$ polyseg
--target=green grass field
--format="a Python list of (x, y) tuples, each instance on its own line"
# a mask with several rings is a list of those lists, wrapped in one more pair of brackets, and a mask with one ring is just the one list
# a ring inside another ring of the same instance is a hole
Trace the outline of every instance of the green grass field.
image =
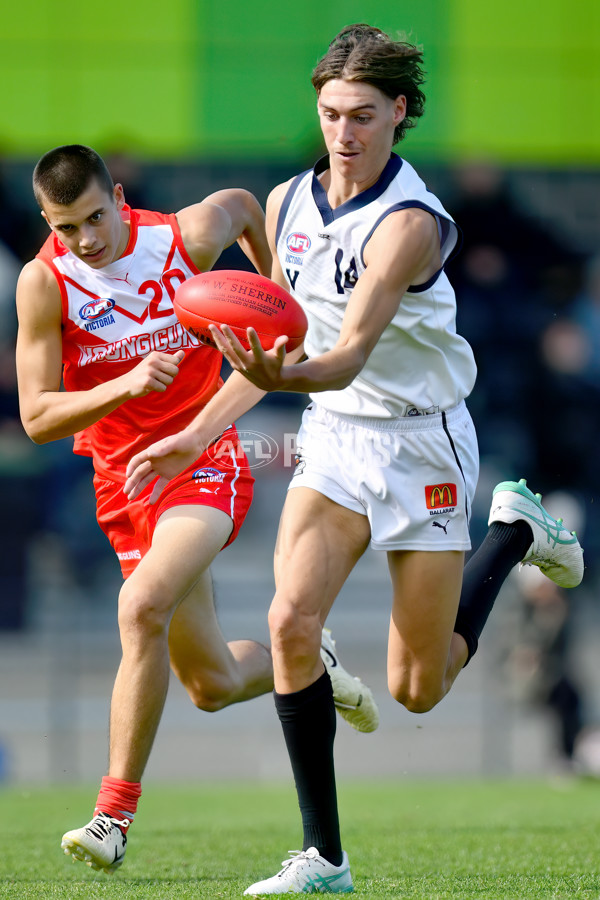
[[(339, 788), (344, 844), (351, 861), (356, 896), (368, 898), (416, 898), (423, 900), (478, 900), (546, 898), (600, 898), (600, 784), (585, 779), (558, 782), (478, 781), (340, 783)], [(114, 900), (156, 900), (164, 898), (238, 898), (252, 881), (275, 873), (288, 850), (300, 847), (300, 830), (294, 792), (288, 787), (231, 783), (190, 787), (157, 785), (148, 780), (123, 867), (113, 876), (98, 873), (62, 855), (59, 845), (62, 832), (88, 821), (95, 788), (6, 788), (0, 790), (0, 896), (22, 900), (60, 898), (110, 898)]]

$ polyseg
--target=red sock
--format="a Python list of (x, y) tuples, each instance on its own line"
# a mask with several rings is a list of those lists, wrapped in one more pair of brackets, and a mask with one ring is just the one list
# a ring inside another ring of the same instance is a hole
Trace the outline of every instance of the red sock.
[(94, 814), (102, 812), (122, 821), (128, 820), (125, 825), (120, 823), (121, 829), (126, 832), (133, 819), (136, 812), (139, 798), (141, 794), (141, 784), (126, 781), (108, 776), (103, 776)]

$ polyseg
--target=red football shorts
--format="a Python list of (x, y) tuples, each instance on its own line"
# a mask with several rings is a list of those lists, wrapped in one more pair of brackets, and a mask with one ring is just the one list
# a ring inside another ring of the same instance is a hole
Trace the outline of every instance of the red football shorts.
[(155, 526), (162, 513), (173, 507), (185, 505), (208, 506), (224, 511), (232, 520), (233, 528), (225, 547), (235, 539), (251, 505), (254, 481), (244, 452), (239, 443), (235, 429), (229, 429), (192, 465), (168, 483), (155, 504), (149, 504), (152, 483), (134, 501), (129, 501), (123, 491), (123, 485), (98, 475), (94, 476), (98, 523), (107, 536), (118, 557), (124, 579), (130, 575), (150, 548)]

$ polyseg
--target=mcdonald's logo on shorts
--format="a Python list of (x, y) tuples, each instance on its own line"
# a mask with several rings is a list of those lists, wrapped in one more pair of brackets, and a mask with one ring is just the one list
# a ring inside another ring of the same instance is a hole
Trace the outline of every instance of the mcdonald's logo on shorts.
[(429, 485), (425, 486), (425, 491), (426, 505), (429, 510), (439, 510), (453, 508), (457, 506), (457, 493), (456, 484), (450, 483), (441, 483), (443, 484)]

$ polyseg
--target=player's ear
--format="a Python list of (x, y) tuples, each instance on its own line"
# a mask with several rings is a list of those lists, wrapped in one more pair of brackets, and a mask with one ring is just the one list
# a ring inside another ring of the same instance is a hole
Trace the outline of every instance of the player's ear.
[(43, 209), (40, 212), (41, 215), (51, 229), (51, 226), (47, 215)]
[(406, 115), (407, 105), (406, 97), (403, 95), (398, 95), (394, 102), (394, 123), (397, 127), (404, 119)]
[(123, 188), (121, 184), (117, 183), (114, 187), (113, 192), (113, 196), (118, 210), (122, 209), (126, 203)]

